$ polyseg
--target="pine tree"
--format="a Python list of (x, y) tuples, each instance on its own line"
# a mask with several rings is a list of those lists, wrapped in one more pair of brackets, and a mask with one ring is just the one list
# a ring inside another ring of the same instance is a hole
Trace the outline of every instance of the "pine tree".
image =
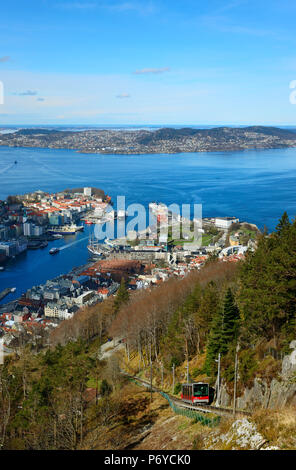
[(232, 292), (229, 287), (225, 296), (223, 314), (223, 322), (221, 338), (221, 354), (227, 353), (230, 344), (236, 341), (238, 335), (238, 331), (240, 316), (238, 307), (235, 303), (234, 298)]
[(126, 286), (125, 279), (123, 278), (122, 277), (120, 286), (117, 292), (116, 297), (114, 303), (114, 310), (116, 314), (124, 303), (127, 303), (129, 299), (129, 293)]
[(283, 331), (292, 335), (295, 330), (294, 323), (296, 308), (296, 221), (291, 224), (286, 213), (284, 213), (277, 227), (277, 232), (268, 236), (262, 236), (259, 241), (257, 251), (247, 256), (241, 267), (240, 276), (240, 283), (239, 302), (245, 329), (248, 333), (249, 339), (255, 340), (259, 337), (263, 337), (268, 340), (272, 339), (276, 340)]
[(218, 310), (214, 315), (212, 320), (211, 327), (209, 335), (207, 347), (207, 351), (205, 365), (205, 372), (209, 375), (214, 375), (216, 368), (216, 364), (215, 360), (217, 359), (219, 352), (221, 352), (222, 335), (223, 321), (223, 314), (222, 310)]
[(277, 226), (276, 227), (277, 234), (280, 236), (291, 226), (287, 212), (285, 211), (282, 216)]
[(209, 335), (205, 367), (206, 372), (210, 375), (214, 375), (216, 368), (216, 364), (215, 360), (217, 359), (219, 352), (222, 356), (226, 354), (231, 346), (236, 340), (238, 335), (239, 321), (240, 317), (239, 310), (235, 302), (231, 289), (229, 288), (226, 293), (223, 306), (214, 314)]

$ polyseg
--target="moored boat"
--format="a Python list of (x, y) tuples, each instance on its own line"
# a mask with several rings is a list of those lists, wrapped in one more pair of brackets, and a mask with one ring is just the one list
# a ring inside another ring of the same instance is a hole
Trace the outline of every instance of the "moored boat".
[(78, 226), (74, 224), (70, 224), (72, 225), (53, 226), (48, 229), (48, 232), (53, 234), (60, 235), (72, 235), (79, 231), (83, 230), (85, 228), (82, 226)]

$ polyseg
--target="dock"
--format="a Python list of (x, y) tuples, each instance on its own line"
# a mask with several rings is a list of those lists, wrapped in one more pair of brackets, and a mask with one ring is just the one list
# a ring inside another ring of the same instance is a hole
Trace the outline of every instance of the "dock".
[(7, 288), (3, 290), (0, 294), (0, 301), (4, 298), (9, 294), (12, 292), (14, 292), (15, 288)]

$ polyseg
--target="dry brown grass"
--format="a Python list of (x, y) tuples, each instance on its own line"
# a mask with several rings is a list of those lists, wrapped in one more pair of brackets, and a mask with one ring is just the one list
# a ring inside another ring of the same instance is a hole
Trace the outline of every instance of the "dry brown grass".
[(280, 448), (289, 450), (296, 449), (296, 407), (288, 407), (277, 410), (259, 410), (253, 415), (253, 419), (259, 431), (268, 441), (269, 445), (276, 446)]

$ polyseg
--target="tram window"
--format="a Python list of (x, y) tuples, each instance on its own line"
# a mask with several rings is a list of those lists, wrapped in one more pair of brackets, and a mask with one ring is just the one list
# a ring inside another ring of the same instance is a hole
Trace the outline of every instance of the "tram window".
[(208, 396), (209, 392), (209, 388), (208, 384), (194, 384), (194, 396), (202, 396), (200, 397)]

